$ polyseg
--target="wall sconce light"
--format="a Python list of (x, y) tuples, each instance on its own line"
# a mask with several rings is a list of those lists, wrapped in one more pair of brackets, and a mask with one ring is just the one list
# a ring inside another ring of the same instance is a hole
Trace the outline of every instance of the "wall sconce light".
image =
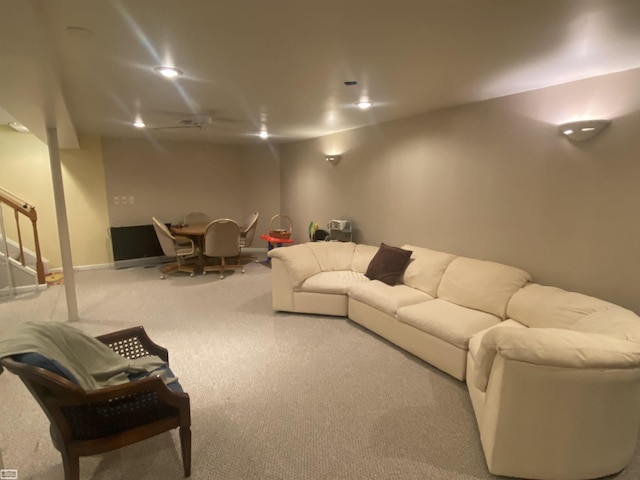
[(325, 160), (331, 164), (337, 164), (340, 160), (341, 159), (341, 155), (326, 155), (325, 158)]
[(584, 141), (600, 133), (610, 122), (609, 120), (586, 120), (580, 121), (566, 123), (559, 126), (559, 131), (573, 141)]
[(27, 127), (20, 123), (15, 121), (13, 121), (8, 123), (8, 126), (20, 133), (28, 133), (30, 132)]

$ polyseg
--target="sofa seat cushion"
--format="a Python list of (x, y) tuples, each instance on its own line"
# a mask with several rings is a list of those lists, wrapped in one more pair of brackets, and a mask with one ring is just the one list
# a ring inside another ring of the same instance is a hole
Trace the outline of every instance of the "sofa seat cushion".
[(402, 248), (413, 252), (404, 274), (402, 283), (408, 286), (418, 289), (435, 297), (443, 275), (448, 266), (456, 257), (455, 255), (412, 245), (404, 245)]
[(433, 300), (433, 297), (423, 292), (401, 284), (390, 286), (378, 280), (374, 280), (367, 283), (362, 283), (354, 285), (349, 289), (349, 297), (366, 304), (391, 316), (395, 316), (397, 310), (404, 306), (423, 302)]
[(335, 294), (347, 294), (350, 287), (355, 284), (369, 282), (371, 281), (362, 273), (354, 272), (347, 270), (345, 271), (327, 271), (318, 273), (305, 280), (295, 291)]
[(468, 350), (474, 360), (475, 360), (481, 344), (483, 338), (485, 334), (494, 328), (512, 327), (521, 328), (528, 328), (528, 327), (512, 319), (508, 319), (474, 334), (469, 341)]
[(516, 292), (509, 302), (507, 309), (508, 316), (530, 327), (547, 328), (566, 328), (571, 329), (574, 324), (587, 315), (597, 312), (620, 307), (600, 299), (579, 293), (568, 291), (555, 287), (531, 283)]
[(500, 318), (482, 311), (467, 308), (439, 299), (431, 301), (403, 307), (397, 310), (397, 319), (401, 322), (413, 326), (419, 330), (441, 339), (462, 349), (467, 349), (469, 339), (478, 332), (492, 326), (500, 323)]
[(506, 319), (507, 305), (512, 296), (531, 279), (528, 273), (515, 267), (493, 262), (464, 257), (457, 257), (450, 263), (445, 272), (438, 288), (437, 297), (465, 307), (483, 311), (497, 316), (502, 319)]

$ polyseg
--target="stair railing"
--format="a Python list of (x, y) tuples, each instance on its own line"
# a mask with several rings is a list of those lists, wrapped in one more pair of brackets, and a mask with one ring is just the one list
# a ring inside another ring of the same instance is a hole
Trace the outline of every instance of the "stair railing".
[[(13, 209), (15, 219), (18, 238), (19, 250), (19, 260), (22, 266), (26, 267), (25, 262), (25, 258), (20, 227), (20, 215), (23, 215), (30, 219), (32, 225), (35, 248), (37, 281), (41, 285), (45, 283), (44, 266), (42, 260), (37, 227), (37, 213), (35, 207), (29, 204), (16, 195), (1, 187), (0, 188), (0, 207), (3, 203)], [(6, 245), (7, 239), (5, 234), (3, 239)]]

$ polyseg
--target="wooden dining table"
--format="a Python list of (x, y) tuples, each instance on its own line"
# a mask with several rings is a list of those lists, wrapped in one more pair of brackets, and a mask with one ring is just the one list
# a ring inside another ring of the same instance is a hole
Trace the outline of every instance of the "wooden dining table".
[(192, 223), (194, 224), (170, 226), (170, 230), (174, 235), (186, 237), (193, 240), (198, 252), (198, 266), (202, 267), (205, 263), (204, 252), (203, 253), (204, 245), (204, 235), (208, 223)]
[(208, 224), (209, 223), (193, 223), (195, 224), (181, 225), (171, 226), (170, 231), (176, 235), (180, 235), (185, 236), (192, 238), (199, 237), (204, 237), (205, 230)]

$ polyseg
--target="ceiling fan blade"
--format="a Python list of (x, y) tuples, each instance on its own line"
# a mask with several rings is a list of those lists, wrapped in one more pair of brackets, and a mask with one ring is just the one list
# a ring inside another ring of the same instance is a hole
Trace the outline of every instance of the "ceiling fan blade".
[(241, 133), (241, 130), (230, 128), (220, 126), (216, 125), (210, 125), (206, 127), (208, 128), (206, 129), (215, 129), (227, 131), (237, 133)]
[(187, 128), (188, 129), (197, 128), (201, 129), (204, 127), (201, 125), (176, 125), (174, 126), (170, 126), (150, 127), (150, 128), (154, 130), (167, 129), (183, 129)]

